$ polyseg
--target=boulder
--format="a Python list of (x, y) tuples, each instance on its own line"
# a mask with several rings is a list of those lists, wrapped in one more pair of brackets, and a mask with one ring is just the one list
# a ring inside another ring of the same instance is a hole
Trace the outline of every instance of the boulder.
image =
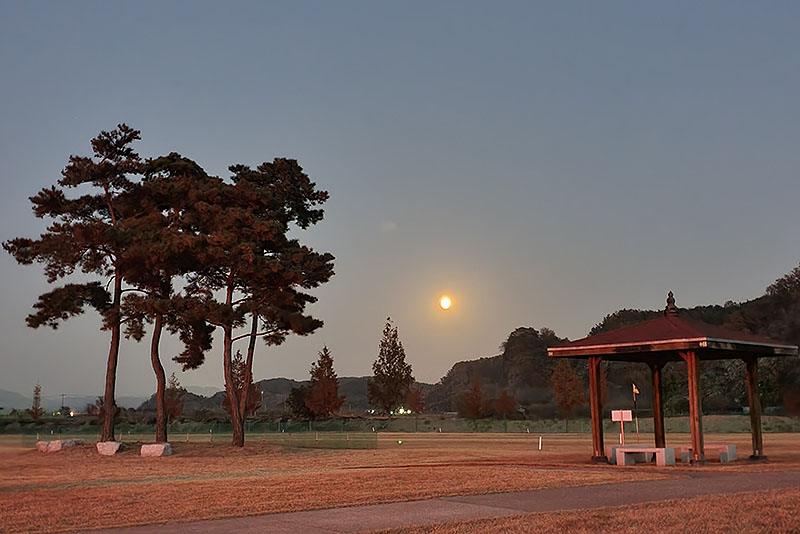
[(99, 454), (109, 456), (115, 455), (120, 449), (122, 445), (122, 442), (112, 441), (107, 441), (103, 442), (97, 442), (96, 447)]
[(38, 451), (45, 453), (59, 452), (65, 448), (67, 448), (84, 444), (83, 440), (77, 439), (70, 439), (67, 440), (38, 441), (36, 445)]
[(169, 455), (171, 454), (171, 448), (169, 443), (159, 443), (155, 444), (148, 444), (142, 445), (140, 453), (141, 457), (157, 457)]

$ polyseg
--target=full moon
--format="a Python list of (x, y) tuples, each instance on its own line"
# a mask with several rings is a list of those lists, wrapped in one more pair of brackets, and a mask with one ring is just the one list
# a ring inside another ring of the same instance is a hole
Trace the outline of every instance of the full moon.
[(439, 304), (440, 308), (444, 310), (448, 310), (451, 306), (451, 300), (450, 298), (446, 296), (442, 296), (440, 299)]

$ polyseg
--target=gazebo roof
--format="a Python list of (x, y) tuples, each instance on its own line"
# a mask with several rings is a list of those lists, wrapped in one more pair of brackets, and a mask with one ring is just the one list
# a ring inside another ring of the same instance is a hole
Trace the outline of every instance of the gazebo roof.
[(742, 333), (726, 328), (678, 316), (670, 291), (667, 308), (663, 316), (636, 324), (573, 341), (548, 349), (548, 356), (553, 357), (567, 357), (582, 358), (602, 355), (608, 359), (616, 359), (634, 361), (651, 359), (658, 352), (697, 350), (704, 354), (704, 359), (727, 358), (734, 357), (735, 353), (754, 353), (760, 356), (798, 355), (798, 347), (764, 337)]

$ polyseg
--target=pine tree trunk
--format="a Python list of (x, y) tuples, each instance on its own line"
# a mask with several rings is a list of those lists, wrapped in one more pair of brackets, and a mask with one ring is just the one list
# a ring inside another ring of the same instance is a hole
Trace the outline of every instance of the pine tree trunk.
[(121, 281), (119, 270), (115, 269), (114, 282), (113, 304), (109, 313), (112, 314), (111, 328), (111, 342), (107, 362), (107, 366), (104, 397), (104, 409), (101, 436), (101, 441), (115, 441), (114, 422), (116, 413), (115, 392), (116, 373), (118, 360), (121, 328), (120, 319)]
[(238, 409), (242, 421), (246, 421), (246, 410), (248, 401), (249, 389), (249, 385), (252, 380), (252, 370), (256, 340), (256, 336), (258, 325), (258, 315), (254, 313), (252, 319), (251, 331), (246, 359), (245, 372), (243, 383), (243, 389), (239, 401)]
[(165, 389), (166, 391), (166, 378), (164, 369), (160, 360), (159, 349), (160, 338), (163, 328), (163, 315), (157, 314), (155, 318), (151, 343), (151, 349), (150, 353), (152, 366), (157, 379), (156, 404), (156, 434), (155, 438), (157, 443), (166, 443), (168, 440), (167, 433)]
[[(232, 428), (232, 446), (240, 447), (244, 447), (244, 429), (243, 422), (238, 409), (239, 403), (239, 395), (233, 382), (232, 365), (232, 348), (233, 328), (231, 324), (223, 326), (224, 338), (224, 349), (223, 360), (226, 394), (229, 403)], [(226, 304), (231, 307), (233, 299), (233, 271), (229, 275), (226, 293)]]
[(244, 447), (244, 430), (238, 407), (238, 393), (233, 383), (232, 370), (232, 328), (228, 326), (223, 328), (224, 332), (224, 367), (226, 391), (226, 395), (229, 400), (230, 412), (232, 428), (232, 446)]

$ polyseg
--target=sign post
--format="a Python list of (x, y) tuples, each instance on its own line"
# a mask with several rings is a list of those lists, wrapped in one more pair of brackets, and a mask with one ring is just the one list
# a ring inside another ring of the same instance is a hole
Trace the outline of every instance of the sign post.
[(639, 430), (638, 419), (637, 400), (637, 396), (639, 393), (639, 391), (635, 384), (636, 383), (632, 383), (633, 403), (635, 424), (635, 428), (637, 437), (637, 443), (639, 443)]
[(624, 422), (629, 422), (633, 420), (633, 415), (631, 410), (612, 410), (612, 421), (620, 421), (620, 444), (623, 445), (625, 444), (624, 437)]

